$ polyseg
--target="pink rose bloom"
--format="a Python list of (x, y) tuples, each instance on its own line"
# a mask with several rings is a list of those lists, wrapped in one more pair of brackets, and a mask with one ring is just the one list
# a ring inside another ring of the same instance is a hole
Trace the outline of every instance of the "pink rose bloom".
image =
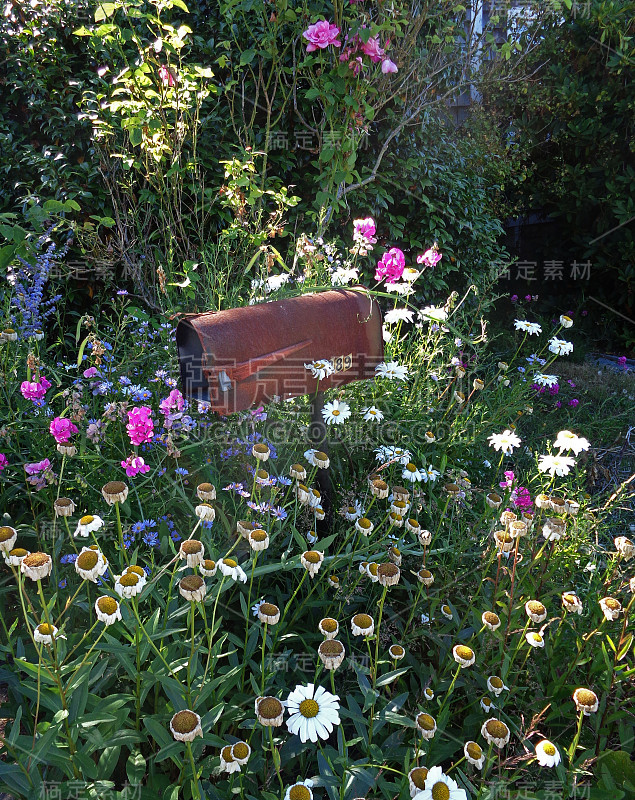
[(127, 477), (134, 477), (140, 473), (144, 474), (150, 471), (150, 467), (146, 465), (143, 458), (131, 455), (125, 460), (121, 462), (121, 466), (125, 469)]
[(4, 453), (0, 453), (0, 472), (6, 468), (9, 462), (7, 457)]
[(50, 423), (49, 429), (58, 444), (63, 443), (68, 443), (72, 434), (77, 433), (78, 429), (71, 421), (65, 418), (57, 417)]
[(161, 66), (158, 71), (159, 77), (164, 85), (171, 87), (175, 85), (175, 79), (172, 71), (165, 66)]
[(405, 266), (405, 258), (404, 254), (400, 249), (395, 247), (386, 252), (378, 263), (375, 275), (375, 280), (379, 281), (386, 279), (390, 282), (394, 282), (400, 279), (403, 273)]
[(385, 53), (379, 44), (379, 40), (377, 36), (369, 38), (368, 42), (362, 42), (361, 47), (364, 54), (368, 56), (375, 63), (381, 61)]
[(417, 263), (427, 265), (425, 266), (433, 267), (442, 259), (442, 255), (434, 247), (429, 249), (423, 254), (417, 257)]
[(390, 59), (384, 59), (382, 62), (381, 69), (383, 74), (396, 73), (398, 72), (398, 68), (396, 64)]
[(354, 230), (353, 237), (354, 241), (360, 241), (373, 244), (377, 241), (375, 237), (376, 227), (374, 220), (370, 217), (367, 218), (354, 220), (353, 223)]
[(324, 49), (331, 45), (341, 47), (341, 41), (337, 39), (340, 29), (335, 25), (324, 20), (321, 20), (316, 23), (309, 26), (307, 30), (303, 32), (303, 37), (308, 40), (307, 52), (312, 52), (318, 49)]
[(21, 383), (20, 390), (23, 396), (27, 399), (34, 401), (43, 399), (48, 389), (51, 385), (49, 381), (43, 376), (41, 376), (38, 382), (31, 382), (25, 381)]
[(127, 431), (132, 445), (136, 446), (151, 441), (154, 433), (154, 423), (151, 417), (152, 413), (151, 409), (146, 406), (140, 406), (128, 411), (128, 418)]

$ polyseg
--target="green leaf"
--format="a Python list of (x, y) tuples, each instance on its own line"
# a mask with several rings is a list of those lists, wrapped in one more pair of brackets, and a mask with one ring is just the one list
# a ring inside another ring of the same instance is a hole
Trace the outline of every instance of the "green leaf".
[(377, 679), (376, 684), (377, 687), (380, 687), (390, 683), (398, 678), (402, 675), (409, 671), (410, 667), (406, 666), (407, 667), (402, 667), (388, 673)]
[(250, 64), (253, 60), (257, 52), (253, 49), (249, 49), (245, 50), (241, 53), (239, 64), (240, 66), (244, 66)]
[(142, 129), (138, 127), (131, 127), (129, 130), (129, 134), (130, 142), (133, 146), (137, 146), (142, 143), (143, 137)]
[(113, 15), (116, 9), (116, 3), (107, 2), (109, 3), (100, 3), (95, 13), (94, 18), (95, 22), (99, 22)]

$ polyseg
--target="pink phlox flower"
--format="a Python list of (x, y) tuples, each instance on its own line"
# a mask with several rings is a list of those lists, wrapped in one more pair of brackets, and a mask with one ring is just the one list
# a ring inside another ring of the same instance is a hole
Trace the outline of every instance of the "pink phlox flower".
[(400, 249), (395, 247), (386, 252), (378, 263), (375, 275), (375, 280), (380, 281), (386, 279), (390, 282), (394, 282), (400, 279), (405, 269), (405, 258), (404, 254)]
[(58, 444), (63, 443), (69, 443), (71, 435), (77, 433), (78, 429), (69, 419), (59, 417), (55, 417), (53, 421), (50, 423), (49, 430)]
[(331, 45), (341, 47), (341, 41), (337, 38), (341, 30), (336, 25), (324, 20), (320, 20), (306, 29), (302, 35), (309, 43), (307, 46), (307, 52), (312, 52), (318, 49), (324, 49)]
[(121, 466), (125, 469), (127, 477), (134, 477), (140, 473), (144, 474), (150, 471), (150, 466), (145, 464), (145, 462), (142, 457), (130, 455), (126, 460), (121, 461)]
[(512, 491), (510, 499), (517, 509), (524, 511), (529, 511), (533, 508), (533, 504), (529, 490), (525, 487), (519, 486)]

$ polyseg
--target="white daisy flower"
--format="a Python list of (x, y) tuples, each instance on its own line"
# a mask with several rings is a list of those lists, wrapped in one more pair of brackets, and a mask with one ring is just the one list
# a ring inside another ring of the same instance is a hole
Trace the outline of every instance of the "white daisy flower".
[(376, 377), (384, 377), (392, 380), (405, 381), (409, 375), (407, 367), (400, 365), (395, 360), (387, 363), (385, 362), (378, 364), (375, 368)]
[(542, 634), (538, 632), (532, 631), (528, 631), (525, 635), (526, 640), (531, 647), (538, 648), (544, 648), (545, 644), (544, 638)]
[(425, 482), (435, 482), (441, 474), (438, 470), (434, 469), (432, 466), (428, 466), (425, 471), (425, 479), (424, 477)]
[(325, 404), (322, 410), (322, 415), (326, 424), (343, 424), (351, 415), (351, 410), (349, 405), (342, 401), (334, 400)]
[(573, 352), (573, 343), (553, 337), (550, 341), (548, 349), (553, 353), (557, 355), (567, 355)]
[(58, 630), (56, 626), (46, 623), (42, 623), (34, 629), (33, 637), (36, 642), (47, 645), (51, 645), (53, 640), (57, 636)]
[(569, 316), (565, 315), (561, 315), (559, 319), (560, 324), (563, 328), (567, 329), (572, 327), (573, 325), (573, 321)]
[(573, 699), (576, 705), (577, 711), (583, 711), (584, 715), (588, 716), (593, 713), (597, 712), (599, 705), (599, 699), (595, 692), (586, 688), (580, 687), (575, 690), (573, 694)]
[(211, 559), (204, 559), (199, 566), (199, 570), (201, 574), (207, 577), (211, 577), (215, 575), (217, 570), (217, 565), (215, 561)]
[(129, 599), (139, 594), (143, 589), (144, 584), (140, 576), (133, 572), (125, 572), (121, 575), (115, 577), (114, 589), (119, 596)]
[(201, 541), (192, 539), (182, 541), (179, 552), (179, 558), (186, 560), (187, 567), (194, 567), (200, 565), (204, 559), (204, 545)]
[(468, 762), (479, 769), (482, 769), (485, 761), (485, 754), (480, 746), (475, 741), (467, 741), (464, 746), (464, 756)]
[(113, 624), (118, 620), (122, 619), (120, 607), (118, 601), (111, 597), (107, 596), (100, 596), (95, 603), (95, 610), (98, 620), (108, 626)]
[(497, 451), (501, 451), (508, 456), (512, 453), (514, 448), (519, 446), (521, 442), (520, 438), (515, 433), (509, 429), (506, 429), (503, 433), (497, 434), (493, 434), (488, 437), (490, 444)]
[(558, 433), (554, 446), (561, 450), (571, 450), (576, 457), (582, 451), (589, 450), (590, 444), (586, 438), (580, 437), (568, 430), (563, 430)]
[(541, 326), (537, 323), (533, 323), (528, 321), (520, 320), (515, 320), (514, 327), (515, 325), (515, 330), (522, 331), (530, 335), (539, 335), (542, 330)]
[(246, 741), (238, 741), (232, 745), (231, 752), (234, 761), (241, 766), (246, 764), (251, 754), (251, 747)]
[(105, 523), (99, 516), (89, 514), (84, 516), (80, 519), (74, 532), (74, 537), (82, 537), (87, 538), (89, 534), (102, 528)]
[(508, 743), (511, 735), (509, 727), (503, 722), (495, 718), (489, 718), (482, 726), (481, 733), (489, 744), (493, 744), (500, 749)]
[(79, 576), (85, 580), (96, 582), (99, 577), (105, 573), (108, 568), (108, 562), (101, 552), (95, 550), (90, 548), (83, 548), (75, 561), (75, 568)]
[(310, 370), (314, 378), (322, 380), (330, 376), (334, 372), (334, 368), (331, 362), (327, 360), (317, 360), (308, 364), (304, 363), (305, 369)]
[(389, 311), (384, 315), (384, 323), (389, 325), (398, 323), (398, 322), (402, 321), (410, 323), (413, 321), (414, 311), (404, 308), (397, 308)]
[(226, 558), (218, 562), (218, 567), (223, 575), (227, 577), (231, 577), (235, 582), (239, 580), (245, 584), (248, 578), (243, 570), (234, 559)]
[(561, 476), (565, 476), (569, 474), (570, 470), (575, 464), (575, 460), (571, 457), (548, 455), (541, 455), (538, 466), (539, 472), (548, 472), (552, 476), (556, 475)]
[(384, 414), (378, 409), (374, 406), (362, 408), (363, 418), (366, 422), (367, 421), (381, 422), (384, 418)]
[(290, 732), (299, 736), (302, 742), (309, 740), (316, 743), (319, 738), (327, 739), (335, 725), (340, 725), (339, 708), (339, 696), (331, 694), (321, 687), (316, 687), (313, 683), (306, 686), (297, 686), (288, 696), (286, 703), (290, 716), (287, 720), (287, 726)]
[(509, 691), (509, 687), (506, 686), (500, 677), (496, 676), (488, 676), (487, 682), (488, 690), (498, 697), (501, 693), (505, 690)]
[(296, 783), (287, 789), (284, 796), (284, 800), (313, 800), (313, 794), (311, 790), (314, 782), (309, 779)]
[(403, 465), (407, 464), (411, 459), (411, 452), (400, 447), (383, 445), (375, 449), (376, 456), (376, 460), (381, 463), (396, 462), (400, 463)]
[(12, 526), (2, 526), (0, 529), (0, 550), (4, 553), (8, 553), (13, 549), (17, 539), (17, 532)]
[(446, 321), (448, 317), (448, 311), (443, 307), (427, 306), (419, 310), (419, 316), (422, 322), (424, 321), (428, 322), (439, 323)]
[(201, 724), (201, 717), (193, 711), (187, 709), (176, 713), (171, 717), (170, 726), (170, 730), (175, 740), (180, 741), (193, 741), (196, 736), (203, 736)]
[(617, 599), (610, 597), (605, 597), (598, 601), (606, 620), (611, 621), (618, 619), (620, 614), (622, 611), (622, 605)]
[(460, 788), (454, 780), (444, 773), (441, 767), (436, 766), (429, 769), (425, 782), (425, 786), (424, 791), (416, 795), (417, 800), (439, 800), (441, 797), (444, 800), (467, 800), (467, 795), (464, 789)]
[(180, 580), (178, 585), (179, 591), (182, 597), (190, 602), (203, 602), (206, 592), (206, 586), (202, 577), (198, 575), (187, 575)]
[(550, 375), (541, 373), (536, 373), (533, 379), (534, 383), (543, 386), (550, 387), (558, 385), (559, 380), (558, 376), (554, 375)]
[(547, 740), (543, 740), (536, 745), (535, 750), (536, 758), (540, 766), (555, 767), (560, 763), (561, 759), (560, 753), (553, 743)]
[(353, 282), (357, 282), (359, 278), (358, 270), (354, 268), (339, 267), (331, 274), (331, 282), (333, 286), (341, 286), (348, 285)]
[(227, 745), (222, 748), (220, 756), (220, 764), (221, 770), (230, 774), (236, 772), (240, 772), (240, 765), (234, 758), (232, 754), (232, 745)]

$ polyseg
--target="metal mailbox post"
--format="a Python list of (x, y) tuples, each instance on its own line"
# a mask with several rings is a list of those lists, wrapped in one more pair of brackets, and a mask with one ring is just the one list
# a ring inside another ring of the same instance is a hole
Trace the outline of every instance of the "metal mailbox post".
[[(188, 400), (209, 401), (212, 409), (224, 415), (250, 408), (254, 405), (301, 395), (313, 395), (311, 441), (325, 449), (326, 429), (320, 413), (323, 405), (323, 390), (374, 377), (375, 366), (383, 360), (383, 343), (380, 311), (375, 301), (360, 287), (356, 289), (337, 289), (276, 301), (221, 311), (185, 315), (178, 324), (176, 332), (182, 387)], [(336, 371), (319, 381), (304, 364), (321, 360), (331, 362)], [(318, 470), (318, 481), (321, 488), (328, 485), (326, 470)]]

